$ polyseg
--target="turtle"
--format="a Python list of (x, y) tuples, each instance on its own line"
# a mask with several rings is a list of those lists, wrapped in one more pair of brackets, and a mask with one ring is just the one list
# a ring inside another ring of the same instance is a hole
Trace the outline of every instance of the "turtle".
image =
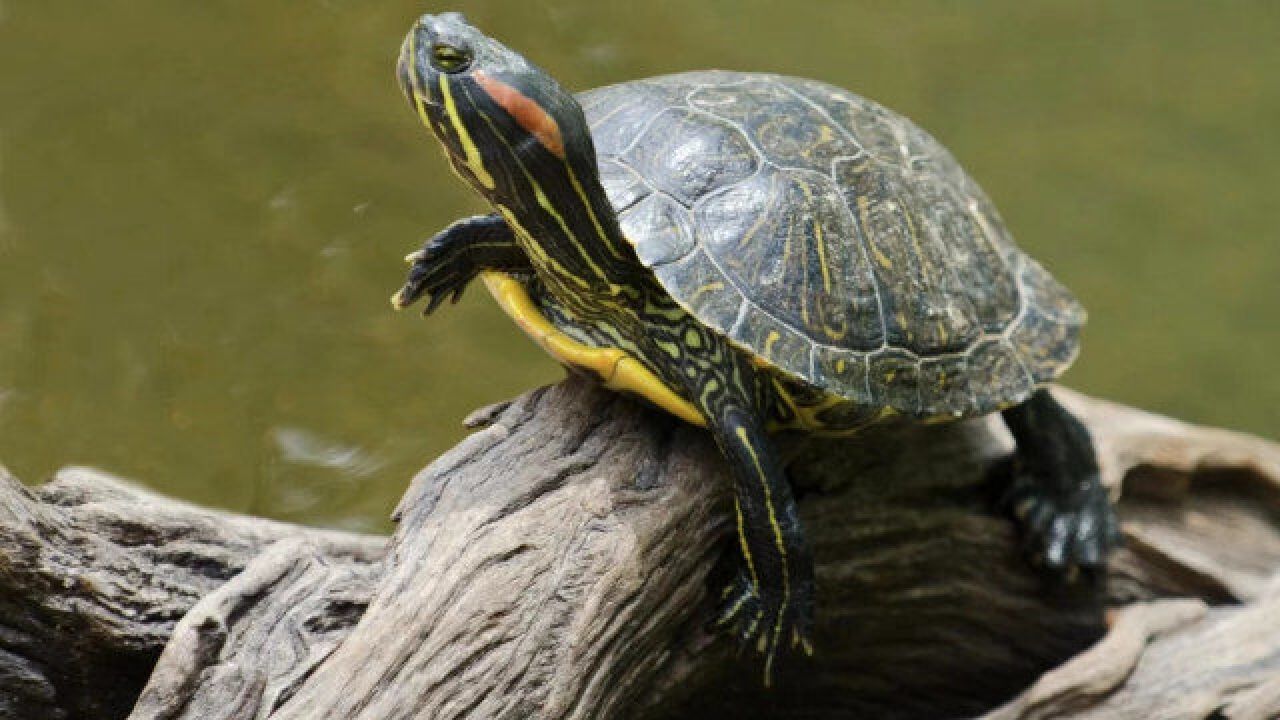
[(417, 18), (401, 46), (396, 75), (410, 106), (439, 142), (454, 173), (488, 203), (492, 212), (457, 220), (409, 255), (409, 276), (391, 301), (400, 309), (425, 296), (428, 315), (479, 277), (508, 316), (561, 364), (708, 430), (730, 468), (738, 558), (713, 623), (761, 653), (766, 685), (779, 651), (813, 653), (814, 561), (773, 434), (785, 430), (842, 436), (890, 419), (937, 423), (1000, 412), (1016, 443), (1002, 497), (1041, 565), (1073, 574), (1098, 568), (1119, 540), (1116, 516), (1101, 482), (1090, 433), (1047, 389), (1076, 359), (1085, 313), (1074, 295), (1017, 246), (987, 195), (938, 141), (905, 117), (868, 99), (824, 82), (764, 73), (695, 71), (626, 82), (573, 95), (539, 67), (453, 12)]

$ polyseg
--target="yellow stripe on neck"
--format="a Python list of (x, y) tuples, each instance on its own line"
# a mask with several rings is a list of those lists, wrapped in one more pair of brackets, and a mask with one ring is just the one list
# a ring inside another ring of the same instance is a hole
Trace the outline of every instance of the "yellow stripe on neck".
[(495, 182), (484, 166), (478, 149), (458, 114), (447, 78), (442, 74), (439, 80), (446, 113), (463, 147), (468, 167), (479, 182), (486, 188), (491, 190), (495, 188)]
[(671, 414), (694, 425), (705, 427), (706, 421), (700, 412), (689, 402), (677, 394), (640, 362), (620, 348), (600, 348), (581, 343), (554, 326), (538, 309), (523, 284), (505, 273), (497, 271), (485, 271), (480, 276), (497, 303), (518, 326), (547, 352), (561, 363), (586, 370), (594, 374), (608, 388), (638, 395)]

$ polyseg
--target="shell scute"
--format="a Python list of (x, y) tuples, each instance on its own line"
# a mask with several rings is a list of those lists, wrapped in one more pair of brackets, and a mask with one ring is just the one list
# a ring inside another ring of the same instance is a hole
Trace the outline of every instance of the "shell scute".
[(653, 119), (644, 132), (621, 158), (648, 180), (653, 187), (670, 195), (688, 207), (707, 194), (735, 184), (752, 175), (759, 165), (758, 155), (740, 131), (725, 121), (687, 109), (665, 109)]
[(677, 286), (691, 289), (685, 297), (685, 303), (700, 320), (714, 328), (730, 328), (740, 316), (745, 301), (738, 289), (729, 282), (706, 257), (704, 249), (699, 249), (678, 261), (656, 266), (653, 271), (664, 286)]
[(598, 163), (601, 182), (612, 205), (617, 213), (622, 214), (651, 194), (652, 190), (641, 177), (618, 161), (605, 158)]
[(635, 245), (637, 254), (642, 262), (650, 267), (675, 261), (689, 254), (696, 246), (693, 223), (687, 210), (672, 198), (662, 193), (652, 193), (619, 215), (619, 223), (624, 235), (629, 238), (641, 238), (645, 240)]
[(948, 256), (946, 263), (954, 279), (953, 290), (966, 300), (981, 331), (990, 334), (998, 334), (1008, 326), (1018, 310), (1019, 294), (1017, 277), (1000, 248), (1002, 240), (988, 234), (988, 223), (980, 222), (952, 186), (925, 182), (915, 187), (916, 196), (931, 231), (945, 247)]
[(811, 341), (793, 330), (753, 302), (748, 302), (743, 312), (728, 330), (728, 337), (744, 347), (751, 348), (755, 355), (769, 364), (778, 367), (808, 367)]
[(968, 355), (968, 379), (974, 394), (976, 413), (986, 413), (1001, 409), (1024, 401), (1035, 388), (1035, 383), (1010, 345), (1001, 338), (982, 341)]
[(660, 88), (640, 83), (631, 83), (601, 88), (579, 96), (590, 127), (598, 156), (604, 158), (617, 156), (626, 150), (655, 118), (660, 113), (670, 106), (671, 99), (669, 94)]
[(687, 97), (690, 106), (737, 124), (742, 125), (768, 109), (774, 109), (788, 102), (787, 93), (782, 87), (770, 81), (767, 76), (740, 77), (736, 82), (717, 83), (709, 78), (692, 78), (693, 88)]
[(927, 417), (961, 417), (972, 413), (976, 408), (969, 382), (968, 357), (963, 354), (951, 354), (922, 360), (920, 367), (921, 414)]
[(875, 400), (867, 384), (868, 372), (868, 354), (824, 345), (814, 345), (811, 353), (812, 379), (815, 384), (824, 387), (839, 387), (848, 389), (843, 394), (855, 403), (869, 407), (874, 406)]
[(876, 405), (880, 407), (888, 407), (910, 415), (920, 415), (920, 369), (918, 359), (909, 353), (895, 348), (889, 348), (872, 354), (869, 359), (868, 368), (869, 386)]
[(932, 225), (925, 217), (909, 180), (898, 169), (867, 162), (846, 162), (836, 161), (834, 170), (837, 182), (858, 223), (858, 236), (865, 245), (875, 275), (888, 344), (923, 355), (953, 352), (974, 342), (982, 332), (970, 303), (951, 272), (946, 249), (936, 236)]

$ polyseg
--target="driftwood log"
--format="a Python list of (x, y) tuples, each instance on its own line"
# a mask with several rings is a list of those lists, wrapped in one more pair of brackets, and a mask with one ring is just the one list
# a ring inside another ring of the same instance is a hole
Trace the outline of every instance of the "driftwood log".
[(782, 438), (819, 567), (815, 658), (789, 658), (774, 690), (761, 689), (759, 660), (704, 631), (729, 541), (727, 484), (722, 464), (705, 434), (573, 378), (472, 416), (478, 431), (414, 478), (398, 509), (391, 539), (323, 531), (188, 506), (96, 472), (69, 468), (35, 489), (0, 476), (0, 718), (202, 718), (923, 718), (1275, 718), (1280, 709), (1280, 447), (1248, 436), (1193, 426), (1058, 389), (1094, 432), (1108, 484), (1119, 498), (1127, 546), (1112, 559), (1107, 577), (1056, 583), (1023, 563), (1011, 524), (991, 510), (991, 489), (1012, 443), (996, 418), (948, 426), (880, 428), (854, 441)]

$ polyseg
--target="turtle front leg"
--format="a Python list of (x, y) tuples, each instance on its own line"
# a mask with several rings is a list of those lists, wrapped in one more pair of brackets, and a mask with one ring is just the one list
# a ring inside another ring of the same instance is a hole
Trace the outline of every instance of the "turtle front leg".
[(721, 610), (715, 624), (735, 635), (743, 646), (753, 645), (764, 657), (764, 685), (771, 685), (774, 659), (780, 648), (798, 648), (810, 654), (814, 583), (812, 556), (800, 524), (797, 506), (788, 480), (753, 403), (747, 402), (744, 394), (721, 390), (718, 394), (712, 380), (693, 397), (703, 397), (703, 411), (719, 448), (728, 461), (734, 483), (735, 510), (740, 560), (735, 578), (724, 591)]
[(512, 230), (498, 214), (468, 217), (453, 223), (426, 241), (421, 249), (407, 256), (410, 267), (405, 284), (392, 298), (392, 303), (398, 310), (407, 307), (425, 294), (429, 298), (423, 314), (430, 314), (447, 298), (456, 303), (466, 286), (483, 270), (502, 270), (507, 271), (532, 270), (528, 258), (516, 242)]
[(1095, 450), (1088, 429), (1056, 401), (1047, 390), (1041, 389), (1023, 404), (1004, 411), (1003, 417), (1018, 445), (1012, 464), (1012, 476), (1003, 498), (1005, 505), (1021, 525), (1031, 553), (1050, 568), (1059, 571), (1072, 571), (1078, 568), (1095, 569), (1105, 564), (1109, 552), (1120, 544), (1120, 534), (1116, 515), (1100, 479)]

